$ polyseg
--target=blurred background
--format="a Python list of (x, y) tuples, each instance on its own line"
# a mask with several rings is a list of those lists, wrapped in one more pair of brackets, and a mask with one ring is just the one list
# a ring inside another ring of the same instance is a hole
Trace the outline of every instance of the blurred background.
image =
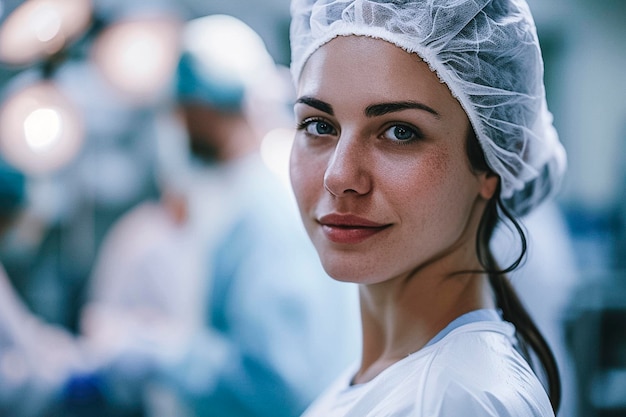
[[(181, 134), (174, 120), (166, 116), (172, 101), (172, 76), (178, 57), (178, 34), (182, 23), (193, 18), (216, 13), (234, 15), (250, 25), (262, 37), (277, 64), (289, 65), (289, 0), (62, 0), (34, 1), (0, 0), (0, 156), (27, 176), (25, 208), (0, 239), (0, 258), (12, 285), (28, 308), (45, 322), (76, 333), (92, 269), (105, 234), (120, 216), (138, 203), (158, 196), (158, 178), (168, 171), (162, 161), (163, 154), (175, 153), (162, 137)], [(529, 220), (527, 226), (537, 244), (530, 254), (529, 266), (514, 278), (531, 309), (535, 304), (539, 323), (559, 347), (568, 374), (568, 407), (581, 416), (626, 416), (626, 71), (626, 3), (622, 0), (528, 0), (535, 17), (545, 61), (548, 102), (569, 157), (569, 171), (556, 203)], [(268, 134), (265, 141), (266, 162), (284, 176), (289, 135)]]

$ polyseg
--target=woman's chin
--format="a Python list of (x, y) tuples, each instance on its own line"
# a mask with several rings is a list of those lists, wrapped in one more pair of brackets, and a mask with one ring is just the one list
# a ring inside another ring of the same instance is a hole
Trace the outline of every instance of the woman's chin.
[(379, 282), (378, 275), (373, 275), (353, 265), (335, 265), (323, 264), (325, 270), (328, 275), (335, 280), (341, 282), (361, 284), (369, 284)]
[(361, 277), (355, 270), (355, 268), (351, 268), (342, 266), (334, 265), (330, 265), (327, 263), (323, 263), (323, 266), (327, 274), (332, 278), (337, 281), (343, 282), (347, 282), (360, 283)]

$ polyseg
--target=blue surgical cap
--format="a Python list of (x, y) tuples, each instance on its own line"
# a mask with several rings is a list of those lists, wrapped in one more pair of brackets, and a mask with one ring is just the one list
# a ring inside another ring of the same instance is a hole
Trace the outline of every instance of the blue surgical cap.
[(180, 102), (196, 102), (210, 106), (225, 111), (237, 111), (241, 109), (244, 96), (244, 88), (243, 84), (234, 80), (230, 80), (222, 79), (215, 69), (203, 64), (193, 53), (188, 52), (184, 52), (181, 57), (178, 64), (176, 89), (177, 97)]
[(0, 159), (0, 214), (6, 214), (11, 213), (20, 208), (24, 203), (26, 191), (26, 178), (24, 174), (13, 167), (1, 158)]
[(177, 70), (176, 91), (179, 102), (198, 102), (225, 111), (241, 111), (244, 105), (244, 101), (253, 86), (261, 82), (268, 68), (274, 69), (274, 63), (262, 39), (255, 31), (242, 21), (232, 16), (216, 14), (193, 19), (185, 25), (182, 35), (182, 50)]

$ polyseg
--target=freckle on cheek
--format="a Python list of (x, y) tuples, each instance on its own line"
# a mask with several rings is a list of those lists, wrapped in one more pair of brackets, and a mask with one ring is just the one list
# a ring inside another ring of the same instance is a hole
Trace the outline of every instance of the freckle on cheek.
[(423, 168), (426, 178), (430, 182), (439, 183), (443, 174), (444, 176), (448, 169), (448, 160), (447, 153), (443, 152), (444, 153), (437, 153), (423, 162), (424, 166)]

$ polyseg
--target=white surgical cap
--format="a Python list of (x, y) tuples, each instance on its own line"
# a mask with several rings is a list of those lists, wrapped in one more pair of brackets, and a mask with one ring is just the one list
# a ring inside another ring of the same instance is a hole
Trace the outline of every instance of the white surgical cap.
[(566, 156), (552, 122), (553, 118), (547, 107), (543, 77), (543, 62), (533, 19), (525, 0), (316, 0), (291, 0), (291, 21), (292, 75), (296, 83), (307, 60), (315, 50), (337, 36), (358, 35), (382, 39), (421, 57), (448, 87), (467, 113), (489, 165), (501, 178), (501, 195), (507, 207), (518, 215), (526, 214), (557, 189), (566, 168)]

